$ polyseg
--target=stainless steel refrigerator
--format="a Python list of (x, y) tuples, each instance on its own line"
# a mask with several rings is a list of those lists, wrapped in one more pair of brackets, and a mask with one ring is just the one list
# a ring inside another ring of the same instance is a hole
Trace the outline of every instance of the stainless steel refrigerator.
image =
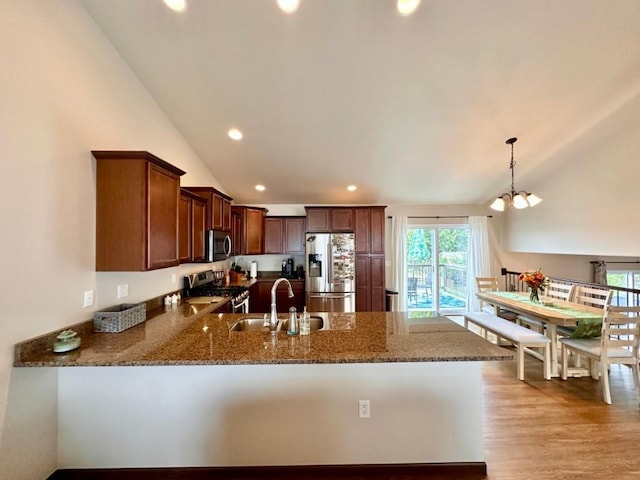
[(306, 234), (306, 261), (305, 286), (307, 310), (311, 312), (355, 312), (355, 256), (354, 233), (321, 233), (321, 234)]

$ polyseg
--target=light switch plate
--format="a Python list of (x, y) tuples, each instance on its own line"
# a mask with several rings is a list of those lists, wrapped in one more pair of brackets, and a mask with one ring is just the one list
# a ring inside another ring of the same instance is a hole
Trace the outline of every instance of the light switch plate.
[(91, 307), (94, 303), (94, 290), (84, 291), (83, 304), (83, 308)]
[(128, 296), (128, 284), (117, 285), (117, 298), (119, 299)]

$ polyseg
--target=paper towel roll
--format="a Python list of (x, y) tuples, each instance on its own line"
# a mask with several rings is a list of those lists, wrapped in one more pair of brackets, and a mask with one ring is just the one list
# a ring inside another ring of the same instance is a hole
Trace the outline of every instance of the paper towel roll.
[(256, 278), (257, 276), (257, 262), (253, 261), (252, 260), (250, 267), (250, 277), (252, 278)]

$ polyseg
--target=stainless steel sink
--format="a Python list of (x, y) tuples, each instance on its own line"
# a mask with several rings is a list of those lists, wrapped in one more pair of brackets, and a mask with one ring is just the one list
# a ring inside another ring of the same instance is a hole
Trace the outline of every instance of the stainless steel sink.
[[(324, 326), (324, 321), (323, 317), (311, 315), (310, 318), (310, 330), (321, 330)], [(288, 331), (289, 319), (284, 319), (280, 321), (280, 327), (282, 331)]]
[(264, 318), (247, 318), (238, 320), (228, 327), (230, 331), (269, 331), (268, 327), (264, 327)]
[[(238, 320), (229, 326), (229, 330), (238, 332), (249, 331), (263, 331), (267, 332), (269, 331), (268, 327), (264, 327), (264, 317), (249, 317)], [(324, 318), (320, 316), (316, 316), (312, 315), (310, 318), (310, 330), (318, 330), (324, 328)], [(289, 319), (280, 319), (279, 324), (278, 331), (282, 331), (286, 332), (288, 328)]]

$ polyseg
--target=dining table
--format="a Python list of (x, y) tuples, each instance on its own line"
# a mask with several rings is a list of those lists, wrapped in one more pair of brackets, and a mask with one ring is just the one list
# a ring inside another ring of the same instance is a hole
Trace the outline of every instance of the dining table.
[[(560, 376), (560, 369), (558, 361), (558, 326), (575, 327), (574, 336), (579, 337), (599, 336), (604, 313), (602, 309), (572, 302), (557, 299), (541, 297), (541, 301), (531, 301), (528, 293), (507, 291), (485, 291), (476, 293), (478, 299), (493, 306), (497, 315), (502, 310), (507, 310), (526, 317), (537, 319), (545, 325), (544, 331), (551, 341), (551, 375), (555, 377)], [(571, 370), (571, 375), (577, 376), (590, 374), (587, 370), (578, 367)]]

